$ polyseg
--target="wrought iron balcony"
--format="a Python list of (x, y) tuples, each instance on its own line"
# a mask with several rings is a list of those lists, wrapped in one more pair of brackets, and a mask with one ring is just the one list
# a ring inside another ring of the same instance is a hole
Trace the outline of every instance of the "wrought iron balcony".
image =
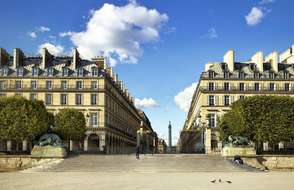
[(21, 86), (10, 85), (6, 85), (4, 86), (0, 86), (0, 91), (9, 91), (32, 92), (37, 91), (35, 92), (42, 91), (48, 91), (52, 92), (53, 91), (60, 92), (64, 92), (68, 91), (70, 92), (72, 91), (77, 92), (81, 91), (82, 92), (86, 91), (89, 92), (101, 91), (104, 90), (104, 86), (98, 86), (94, 87), (90, 85), (85, 85), (80, 88), (79, 88), (75, 85), (69, 85), (65, 86), (57, 85), (53, 85), (50, 87), (49, 87), (45, 85), (39, 85), (35, 88), (30, 86), (31, 85), (23, 85), (20, 87)]
[(230, 92), (230, 93), (234, 92), (243, 93), (241, 92), (248, 93), (257, 93), (261, 92), (276, 93), (294, 93), (294, 88), (291, 89), (290, 87), (289, 89), (282, 87), (277, 87), (273, 88), (265, 87), (261, 87), (257, 89), (254, 86), (246, 87), (243, 89), (241, 89), (237, 86), (231, 86), (228, 88), (223, 87), (225, 86), (219, 86), (212, 88), (208, 86), (202, 86), (198, 89), (203, 92)]

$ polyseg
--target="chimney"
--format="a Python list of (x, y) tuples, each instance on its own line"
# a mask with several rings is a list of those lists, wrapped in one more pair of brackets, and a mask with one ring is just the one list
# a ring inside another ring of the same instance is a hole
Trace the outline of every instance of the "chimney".
[(281, 63), (285, 63), (285, 64), (289, 63), (293, 63), (294, 61), (294, 45), (291, 45), (293, 46), (287, 49), (287, 50), (280, 54), (279, 58)]
[(264, 71), (263, 66), (264, 60), (263, 56), (263, 52), (259, 51), (257, 52), (251, 57), (251, 61), (256, 64), (257, 67), (259, 71), (260, 72), (262, 73)]
[(234, 71), (234, 67), (235, 57), (234, 57), (235, 55), (234, 50), (229, 50), (229, 52), (228, 50), (224, 56), (224, 61), (227, 65), (230, 72), (233, 72)]
[(78, 68), (80, 60), (79, 52), (78, 52), (77, 48), (74, 48), (72, 53), (73, 55), (71, 68), (74, 70), (76, 70)]
[(4, 66), (4, 65), (8, 64), (9, 60), (9, 56), (10, 57), (6, 50), (2, 48), (0, 48), (0, 66)]
[(278, 72), (278, 67), (279, 57), (278, 52), (275, 51), (271, 53), (267, 56), (266, 55), (265, 62), (269, 62), (271, 65), (271, 67), (274, 72)]
[(13, 53), (13, 69), (15, 69), (23, 64), (24, 55), (22, 51), (18, 48), (14, 48)]
[(95, 63), (98, 67), (100, 69), (107, 69), (106, 59), (103, 57), (97, 57), (91, 60), (94, 62), (95, 62)]
[(53, 57), (46, 48), (43, 48), (41, 52), (42, 57), (41, 68), (42, 69), (43, 69), (47, 68), (49, 64), (49, 60)]

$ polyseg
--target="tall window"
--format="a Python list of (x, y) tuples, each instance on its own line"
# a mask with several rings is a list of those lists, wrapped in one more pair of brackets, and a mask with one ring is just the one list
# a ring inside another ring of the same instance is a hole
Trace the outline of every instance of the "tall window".
[(230, 89), (230, 84), (227, 82), (225, 82), (224, 85), (224, 89), (225, 91), (229, 91)]
[(16, 80), (15, 83), (15, 88), (17, 89), (21, 89), (22, 87), (22, 81), (18, 80)]
[(37, 89), (37, 81), (33, 80), (32, 82), (31, 80), (31, 89)]
[(50, 67), (48, 68), (47, 69), (47, 76), (53, 76), (53, 71), (55, 70), (51, 67)]
[(62, 70), (62, 76), (68, 76), (68, 68), (67, 67), (63, 67)]
[(77, 71), (77, 76), (83, 76), (83, 68), (81, 67), (82, 68), (78, 68)]
[(52, 89), (52, 81), (46, 81), (46, 89)]
[(224, 78), (229, 78), (229, 72), (225, 71), (224, 74)]
[(269, 73), (269, 78), (272, 79), (276, 78), (275, 77), (275, 74), (272, 72)]
[(214, 89), (214, 83), (213, 82), (209, 82), (209, 91), (213, 91)]
[(244, 91), (245, 90), (245, 86), (244, 83), (239, 83), (239, 89), (240, 91)]
[(208, 126), (212, 128), (216, 127), (216, 114), (212, 113), (210, 114), (208, 114)]
[(274, 83), (270, 83), (269, 85), (269, 89), (270, 91), (274, 91), (275, 89), (275, 84)]
[(39, 74), (39, 68), (37, 67), (33, 67), (32, 70), (32, 76), (38, 76)]
[(66, 105), (67, 103), (67, 94), (61, 94), (60, 97), (60, 104), (62, 105)]
[(76, 89), (82, 89), (82, 85), (83, 87), (82, 82), (82, 81), (76, 81)]
[(259, 77), (260, 79), (260, 74), (256, 72), (254, 74), (254, 78), (258, 79)]
[(95, 76), (93, 77), (98, 76), (98, 68), (94, 67), (92, 67), (92, 76)]
[(225, 95), (224, 98), (224, 106), (229, 106), (230, 104), (230, 96), (229, 95)]
[(45, 104), (47, 105), (51, 105), (52, 103), (52, 94), (46, 94), (45, 97)]
[(98, 88), (97, 81), (91, 81), (91, 88), (93, 89), (97, 89)]
[(256, 91), (260, 91), (260, 84), (258, 83), (254, 83), (254, 90)]
[(96, 113), (90, 113), (90, 126), (95, 127), (99, 126), (98, 125), (98, 114)]
[(76, 94), (75, 99), (76, 105), (81, 105), (82, 103), (82, 95), (80, 94)]
[(97, 95), (95, 94), (91, 94), (91, 105), (96, 105), (97, 103)]
[(209, 95), (208, 101), (209, 105), (210, 106), (214, 106), (215, 104), (215, 96), (213, 95)]
[(17, 68), (17, 76), (23, 76), (23, 68), (21, 67), (19, 68)]
[(67, 89), (67, 81), (61, 81), (61, 89)]
[(284, 85), (284, 89), (285, 91), (289, 91), (290, 89), (290, 84), (289, 83), (285, 83)]
[(35, 93), (31, 93), (30, 95), (30, 99), (31, 101), (35, 101), (37, 99), (37, 95)]
[(245, 96), (243, 95), (241, 95), (239, 96), (240, 100), (244, 100)]
[(239, 78), (241, 79), (245, 78), (245, 73), (241, 71), (239, 73)]

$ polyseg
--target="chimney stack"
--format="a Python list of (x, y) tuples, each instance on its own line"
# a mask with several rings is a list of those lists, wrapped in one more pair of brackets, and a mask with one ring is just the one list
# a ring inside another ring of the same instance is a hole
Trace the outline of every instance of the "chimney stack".
[(4, 66), (4, 65), (8, 64), (9, 60), (9, 56), (10, 57), (6, 50), (2, 48), (0, 48), (0, 66)]
[(265, 62), (269, 62), (271, 65), (272, 70), (276, 73), (278, 72), (278, 67), (279, 57), (278, 52), (275, 51), (271, 53), (265, 58)]
[(44, 69), (48, 67), (49, 61), (51, 58), (52, 60), (53, 55), (51, 55), (49, 51), (45, 48), (44, 47), (41, 51), (42, 59), (41, 65), (41, 69)]
[(234, 71), (234, 69), (235, 55), (234, 50), (229, 50), (229, 52), (228, 50), (224, 56), (224, 62), (227, 64), (228, 68), (229, 71), (232, 72)]
[(251, 61), (256, 64), (257, 67), (260, 73), (261, 71), (261, 74), (264, 70), (263, 65), (264, 61), (263, 52), (259, 51), (258, 52), (254, 54), (251, 58)]
[(23, 64), (24, 55), (22, 51), (18, 48), (14, 48), (13, 53), (13, 69), (15, 69)]
[(73, 51), (72, 55), (73, 53), (73, 58), (72, 65), (71, 66), (73, 70), (77, 69), (79, 65), (80, 59), (79, 53), (76, 47), (75, 49), (74, 47)]

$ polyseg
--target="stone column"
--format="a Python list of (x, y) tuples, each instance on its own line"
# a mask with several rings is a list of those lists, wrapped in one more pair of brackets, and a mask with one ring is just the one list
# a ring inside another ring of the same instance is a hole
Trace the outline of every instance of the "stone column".
[(73, 140), (70, 140), (69, 143), (69, 150), (72, 151), (73, 151)]
[(85, 138), (84, 141), (84, 150), (85, 152), (88, 151), (88, 138)]
[(11, 151), (12, 145), (12, 144), (11, 140), (8, 140), (7, 143), (7, 151)]
[(210, 154), (211, 152), (211, 130), (210, 128), (206, 128), (205, 133), (205, 152), (206, 154)]
[(27, 147), (28, 143), (27, 140), (23, 140), (22, 143), (22, 151), (27, 151), (28, 145)]

